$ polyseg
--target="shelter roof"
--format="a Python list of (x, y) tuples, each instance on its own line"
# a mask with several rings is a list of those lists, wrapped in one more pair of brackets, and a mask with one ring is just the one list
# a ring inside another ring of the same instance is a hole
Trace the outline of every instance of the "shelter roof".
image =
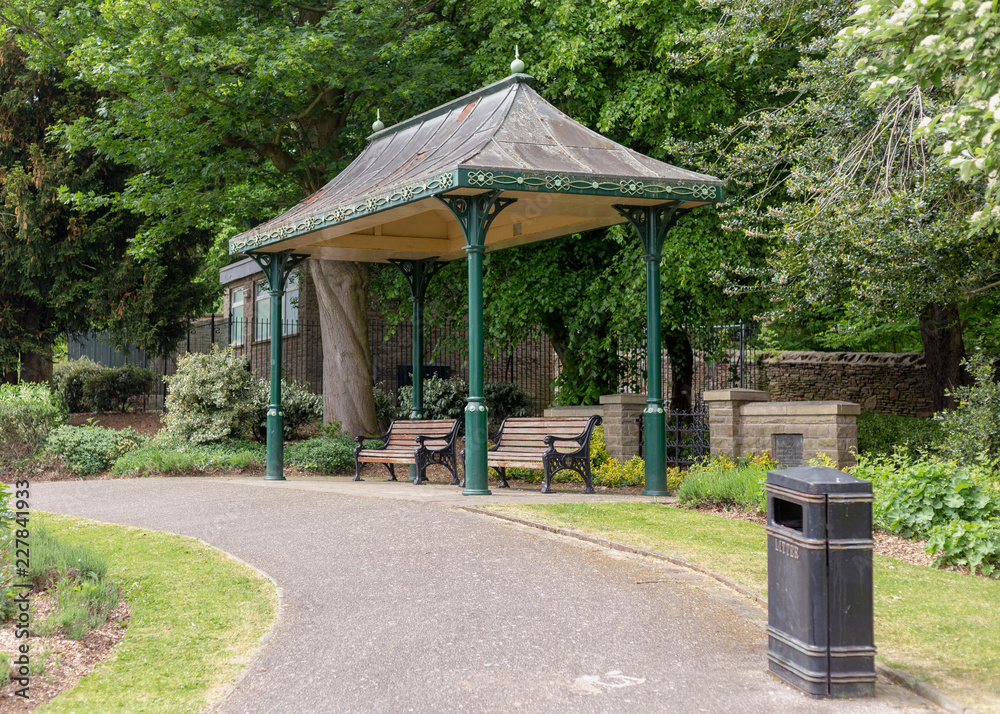
[(436, 257), (447, 260), (463, 257), (464, 238), (459, 223), (436, 195), (474, 194), (495, 188), (518, 200), (495, 219), (486, 238), (487, 250), (513, 246), (623, 222), (613, 204), (649, 205), (679, 200), (683, 209), (723, 200), (722, 181), (711, 176), (681, 169), (635, 152), (579, 124), (547, 102), (530, 87), (528, 75), (516, 74), (371, 135), (364, 151), (327, 185), (283, 214), (230, 240), (230, 254), (292, 250), (328, 259), (374, 261)]

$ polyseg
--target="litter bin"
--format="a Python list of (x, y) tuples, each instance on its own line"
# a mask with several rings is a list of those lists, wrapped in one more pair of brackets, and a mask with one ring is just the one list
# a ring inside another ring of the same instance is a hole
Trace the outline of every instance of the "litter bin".
[(810, 694), (836, 697), (871, 696), (874, 692), (873, 590), (872, 573), (872, 484), (828, 467), (804, 466), (767, 473), (768, 621), (768, 666), (771, 673)]

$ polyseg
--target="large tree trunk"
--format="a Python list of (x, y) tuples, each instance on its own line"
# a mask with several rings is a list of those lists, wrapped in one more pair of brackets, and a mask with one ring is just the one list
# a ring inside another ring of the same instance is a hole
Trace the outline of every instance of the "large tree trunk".
[(309, 262), (318, 300), (323, 348), (323, 384), (324, 422), (341, 421), (344, 433), (351, 436), (376, 433), (377, 427), (372, 386), (371, 354), (368, 340), (367, 295), (370, 278), (368, 269), (364, 264), (313, 259)]
[(962, 361), (964, 357), (963, 327), (956, 304), (943, 305), (931, 303), (920, 317), (920, 327), (924, 350), (928, 381), (934, 412), (953, 408), (955, 401), (945, 393), (950, 392), (967, 381)]

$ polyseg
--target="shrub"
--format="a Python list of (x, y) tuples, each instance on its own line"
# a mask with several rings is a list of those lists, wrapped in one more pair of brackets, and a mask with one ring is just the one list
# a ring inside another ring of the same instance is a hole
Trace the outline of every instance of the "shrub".
[(975, 382), (971, 386), (958, 387), (952, 394), (956, 403), (955, 409), (942, 412), (937, 417), (941, 425), (942, 438), (940, 448), (942, 455), (963, 464), (972, 464), (981, 458), (992, 460), (1000, 459), (1000, 382), (995, 381), (995, 371), (992, 363), (983, 354), (977, 354), (965, 363)]
[(111, 466), (112, 473), (121, 474), (135, 474), (204, 472), (214, 470), (242, 469), (254, 465), (259, 466), (265, 463), (266, 455), (264, 445), (243, 440), (220, 441), (208, 443), (193, 443), (166, 431), (162, 431), (142, 446), (117, 458)]
[(390, 423), (396, 416), (396, 407), (393, 405), (391, 397), (385, 390), (381, 384), (373, 386), (373, 398), (375, 406), (376, 417), (378, 424), (378, 428), (380, 432), (386, 431)]
[(60, 457), (71, 471), (81, 476), (85, 476), (107, 470), (118, 457), (143, 445), (145, 439), (130, 428), (116, 430), (95, 426), (62, 426), (51, 433), (45, 443), (46, 451)]
[(734, 462), (725, 457), (717, 457), (702, 465), (692, 466), (680, 485), (677, 495), (681, 504), (692, 506), (704, 505), (733, 506), (752, 511), (766, 511), (766, 496), (763, 488), (768, 470), (775, 468), (775, 464), (767, 453), (746, 458), (741, 458)]
[(852, 471), (853, 476), (872, 481), (874, 494), (873, 514), (875, 525), (880, 528), (907, 537), (926, 538), (934, 527), (956, 521), (987, 521), (1000, 515), (1000, 494), (988, 482), (988, 475), (977, 469), (959, 466), (956, 462), (927, 456), (914, 460), (904, 453), (898, 452), (890, 457), (861, 457), (858, 464)]
[(933, 419), (871, 413), (864, 412), (857, 419), (857, 433), (858, 453), (872, 455), (880, 454), (889, 455), (899, 448), (920, 452), (928, 452), (940, 439), (940, 423)]
[[(463, 417), (468, 397), (468, 385), (466, 381), (458, 378), (442, 379), (435, 376), (424, 380), (424, 418), (429, 419), (457, 419)], [(496, 429), (503, 419), (509, 416), (528, 416), (528, 396), (518, 388), (516, 384), (504, 382), (485, 382), (484, 387), (484, 395), (491, 425)], [(408, 418), (412, 410), (412, 386), (404, 386), (399, 389), (399, 406), (396, 412), (398, 418)]]
[(5, 461), (17, 463), (34, 456), (42, 446), (51, 431), (65, 421), (67, 415), (58, 397), (44, 384), (21, 383), (14, 385), (6, 384), (0, 385), (0, 457)]
[(82, 356), (80, 359), (69, 361), (55, 365), (53, 371), (53, 381), (54, 387), (63, 400), (69, 412), (77, 412), (92, 411), (93, 407), (86, 400), (84, 396), (84, 383), (88, 377), (99, 375), (111, 370), (97, 364), (88, 358)]
[(489, 417), (491, 422), (498, 425), (508, 417), (524, 417), (529, 415), (529, 397), (513, 382), (485, 382), (484, 387), (484, 397), (488, 410)]
[(936, 554), (935, 566), (948, 565), (969, 568), (973, 573), (981, 572), (985, 575), (995, 577), (1000, 574), (1000, 523), (993, 522), (954, 520), (946, 524), (938, 525), (929, 530), (927, 551)]
[(610, 458), (598, 468), (592, 470), (592, 480), (594, 486), (615, 487), (621, 487), (640, 486), (644, 484), (645, 474), (644, 460), (638, 456), (634, 456), (627, 461), (623, 463), (614, 458)]
[(212, 352), (205, 354), (188, 354), (179, 359), (175, 375), (165, 378), (169, 387), (165, 403), (167, 411), (164, 419), (169, 433), (196, 443), (208, 443), (230, 438), (239, 438), (249, 434), (258, 422), (258, 409), (259, 381), (250, 372), (245, 358), (235, 356), (231, 347), (221, 349), (214, 345)]
[(102, 412), (116, 410), (126, 412), (131, 401), (140, 399), (151, 392), (154, 376), (150, 370), (133, 365), (127, 365), (116, 369), (104, 369), (99, 372), (86, 375), (83, 380), (83, 400), (93, 411)]
[[(285, 449), (285, 462), (292, 466), (328, 474), (338, 474), (351, 473), (355, 470), (353, 454), (357, 444), (352, 438), (343, 435), (333, 436), (321, 436), (312, 438), (300, 443), (288, 445)], [(378, 440), (366, 441), (367, 448), (376, 448), (382, 445)]]
[[(298, 381), (281, 379), (281, 401), (283, 417), (283, 439), (288, 440), (293, 439), (297, 436), (299, 428), (306, 424), (323, 418), (323, 403), (322, 396), (311, 393), (307, 385)], [(270, 382), (266, 380), (259, 380), (256, 402), (256, 410), (254, 435), (257, 440), (262, 441), (266, 440), (267, 412), (270, 401)]]

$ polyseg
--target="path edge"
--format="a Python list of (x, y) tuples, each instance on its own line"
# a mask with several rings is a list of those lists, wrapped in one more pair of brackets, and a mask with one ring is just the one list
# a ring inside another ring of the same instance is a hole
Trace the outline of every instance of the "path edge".
[[(645, 549), (581, 532), (490, 510), (488, 506), (452, 506), (459, 510), (491, 517), (586, 542), (606, 548), (668, 562), (703, 574), (738, 592), (763, 608), (767, 609), (767, 600), (752, 590), (727, 577), (700, 565), (679, 557)], [(981, 714), (976, 710), (961, 703), (931, 685), (920, 681), (913, 674), (875, 662), (876, 672), (950, 714)]]

